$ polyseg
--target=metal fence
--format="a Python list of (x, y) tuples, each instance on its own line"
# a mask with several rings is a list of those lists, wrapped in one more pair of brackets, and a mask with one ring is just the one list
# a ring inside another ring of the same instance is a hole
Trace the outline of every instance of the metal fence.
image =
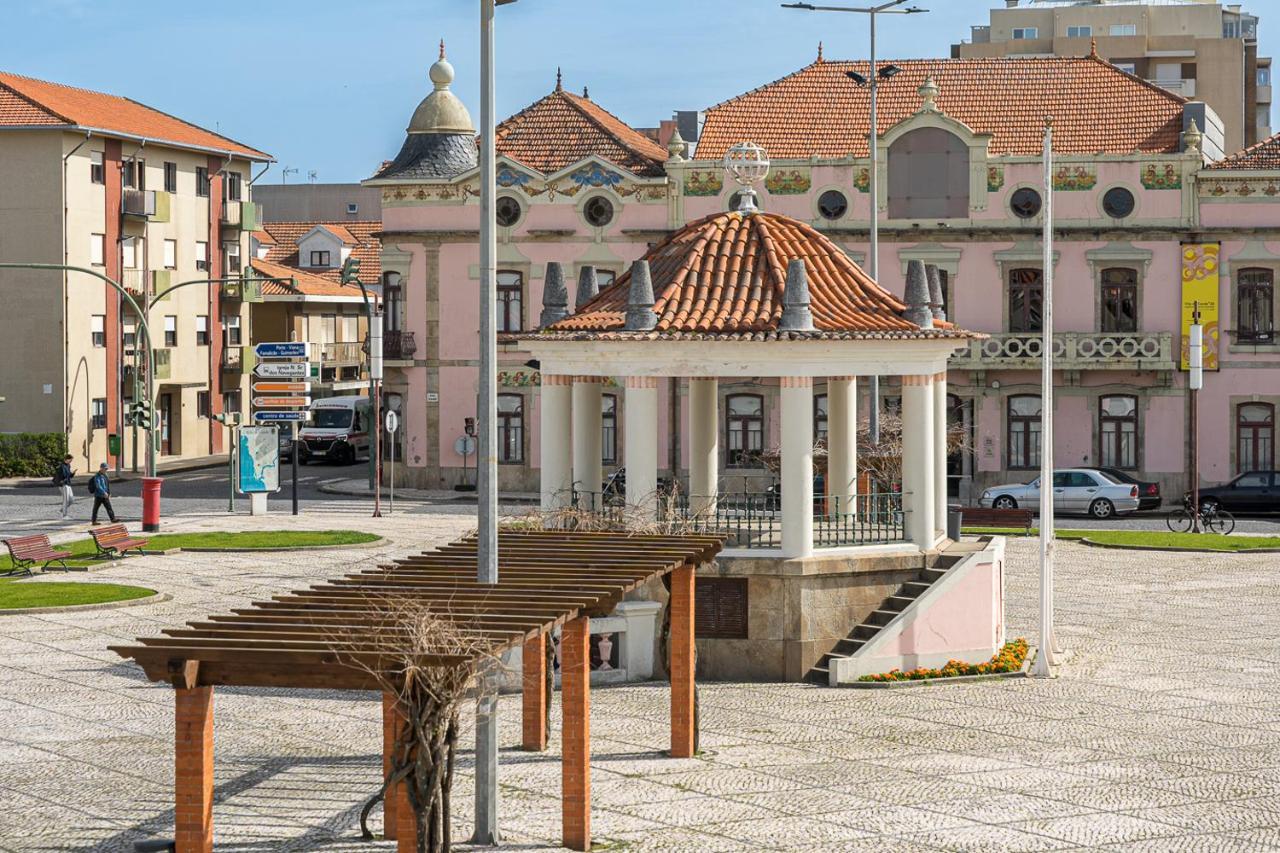
[[(755, 493), (723, 493), (710, 500), (706, 497), (677, 495), (659, 504), (662, 522), (694, 532), (715, 532), (728, 535), (728, 547), (755, 549), (779, 548), (782, 544), (782, 514), (780, 493), (775, 492)], [(814, 547), (825, 548), (900, 542), (905, 539), (901, 492), (858, 495), (851, 500), (823, 495), (814, 497), (812, 516)]]

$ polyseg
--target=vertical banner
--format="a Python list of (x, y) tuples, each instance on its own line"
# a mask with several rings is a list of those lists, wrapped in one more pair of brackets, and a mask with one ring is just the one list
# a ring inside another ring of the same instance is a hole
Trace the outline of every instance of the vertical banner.
[(1182, 243), (1181, 288), (1181, 340), (1180, 370), (1189, 371), (1189, 335), (1194, 313), (1198, 309), (1203, 330), (1203, 369), (1215, 371), (1219, 369), (1219, 261), (1220, 245), (1216, 243)]

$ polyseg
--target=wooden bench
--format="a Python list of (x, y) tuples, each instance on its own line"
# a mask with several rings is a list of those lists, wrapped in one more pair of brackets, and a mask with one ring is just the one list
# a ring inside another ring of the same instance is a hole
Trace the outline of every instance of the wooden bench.
[(31, 568), (37, 564), (43, 562), (42, 570), (49, 570), (51, 563), (58, 563), (62, 570), (69, 571), (64, 561), (73, 556), (71, 552), (54, 550), (47, 535), (39, 534), (28, 536), (11, 538), (4, 541), (12, 560), (12, 566), (5, 574), (32, 574)]
[(1020, 508), (1008, 509), (992, 509), (973, 507), (961, 507), (962, 525), (1008, 529), (1021, 529), (1029, 536), (1034, 518), (1033, 510)]
[(148, 540), (136, 539), (131, 538), (126, 526), (122, 524), (112, 524), (90, 530), (91, 535), (97, 548), (97, 558), (109, 558), (115, 556), (124, 557), (129, 550), (137, 550), (141, 555), (141, 549), (146, 546)]

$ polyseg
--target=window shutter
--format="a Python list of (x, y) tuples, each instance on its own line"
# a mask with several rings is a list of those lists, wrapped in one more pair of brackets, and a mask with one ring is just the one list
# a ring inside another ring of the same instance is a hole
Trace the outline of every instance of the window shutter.
[(748, 580), (744, 578), (698, 578), (696, 582), (695, 609), (695, 634), (699, 638), (744, 639), (748, 638)]

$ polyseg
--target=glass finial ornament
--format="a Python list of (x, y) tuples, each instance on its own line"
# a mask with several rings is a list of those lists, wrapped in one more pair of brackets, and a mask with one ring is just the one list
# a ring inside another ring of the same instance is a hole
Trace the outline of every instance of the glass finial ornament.
[(755, 202), (756, 194), (754, 185), (763, 181), (769, 172), (770, 163), (764, 149), (750, 142), (742, 142), (731, 147), (726, 151), (723, 162), (724, 168), (739, 186), (737, 211), (745, 213), (752, 213), (758, 210)]

